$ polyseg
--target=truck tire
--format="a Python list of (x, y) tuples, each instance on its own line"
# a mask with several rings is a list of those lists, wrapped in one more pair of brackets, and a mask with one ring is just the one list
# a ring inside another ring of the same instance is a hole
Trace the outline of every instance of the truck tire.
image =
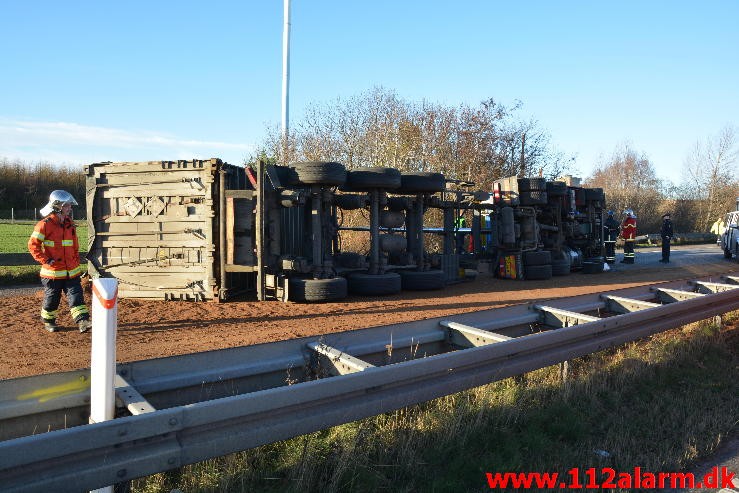
[(403, 290), (429, 290), (442, 289), (445, 285), (444, 274), (443, 270), (416, 271), (410, 271), (404, 270), (398, 272), (401, 278), (401, 286)]
[(345, 210), (354, 210), (362, 208), (365, 206), (366, 199), (366, 195), (348, 194), (334, 194), (333, 199), (334, 204), (338, 207)]
[(518, 189), (522, 196), (524, 194), (520, 192), (533, 191), (542, 191), (546, 190), (546, 180), (543, 178), (518, 178)]
[(294, 163), (291, 167), (295, 173), (288, 176), (288, 182), (292, 185), (311, 185), (340, 186), (344, 184), (347, 177), (347, 173), (345, 167), (340, 163), (334, 162), (313, 161)]
[(552, 265), (551, 264), (547, 265), (538, 265), (524, 266), (524, 279), (529, 280), (549, 280), (552, 276)]
[(728, 248), (724, 248), (724, 258), (729, 259), (733, 258), (732, 257), (732, 254), (730, 250)]
[(605, 196), (602, 188), (593, 188), (589, 189), (584, 189), (584, 196), (586, 201), (593, 202), (597, 201), (600, 202), (604, 201)]
[(552, 264), (551, 251), (542, 250), (540, 251), (527, 251), (523, 252), (523, 262), (524, 266), (548, 265)]
[(564, 253), (565, 252), (552, 252), (552, 272), (553, 276), (569, 275), (571, 271), (571, 262), (569, 256)]
[(603, 272), (604, 257), (589, 257), (584, 259), (583, 263), (582, 272), (586, 274), (590, 274), (599, 273)]
[(554, 197), (565, 196), (567, 192), (567, 186), (565, 182), (557, 181), (547, 182), (546, 187), (547, 195), (550, 197)]
[(538, 205), (545, 205), (547, 202), (547, 192), (538, 190), (533, 190), (529, 191), (521, 191), (519, 197), (521, 205), (527, 206)]
[(300, 301), (317, 302), (344, 299), (347, 295), (347, 280), (341, 277), (326, 279), (315, 279), (289, 278), (289, 298), (293, 301)]
[(375, 167), (369, 167), (367, 168), (360, 168), (352, 170), (347, 173), (346, 182), (341, 189), (345, 191), (367, 191), (375, 189), (395, 190), (401, 186), (401, 172), (393, 168)]
[(445, 179), (443, 174), (430, 172), (421, 172), (417, 173), (401, 173), (401, 184), (399, 188), (394, 191), (394, 193), (403, 194), (433, 193), (445, 190)]
[(395, 294), (401, 291), (401, 278), (399, 274), (395, 273), (389, 273), (373, 275), (365, 273), (352, 273), (347, 278), (349, 292), (360, 295), (384, 295)]

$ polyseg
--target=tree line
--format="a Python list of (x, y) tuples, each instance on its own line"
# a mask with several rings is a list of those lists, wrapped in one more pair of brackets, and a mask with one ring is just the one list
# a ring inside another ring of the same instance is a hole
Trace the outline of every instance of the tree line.
[(0, 210), (4, 210), (2, 218), (9, 218), (11, 207), (15, 210), (16, 217), (22, 217), (18, 213), (22, 210), (28, 213), (28, 218), (32, 217), (34, 209), (39, 209), (48, 203), (49, 194), (54, 190), (61, 189), (69, 191), (75, 198), (79, 205), (78, 215), (84, 215), (86, 210), (85, 201), (85, 176), (81, 167), (61, 166), (47, 162), (31, 163), (0, 157), (0, 205)]
[[(490, 190), (493, 181), (508, 176), (541, 176), (552, 179), (575, 172), (575, 158), (558, 150), (536, 120), (520, 117), (521, 102), (506, 106), (490, 98), (475, 106), (461, 105), (454, 107), (436, 103), (406, 101), (385, 88), (375, 88), (356, 97), (311, 106), (301, 121), (294, 122), (286, 139), (277, 127), (270, 129), (259, 151), (243, 164), (248, 165), (261, 158), (274, 163), (321, 160), (341, 162), (350, 169), (366, 166), (380, 166), (415, 172), (440, 172), (450, 179), (475, 182), (478, 189)], [(713, 136), (697, 141), (675, 177), (677, 184), (659, 179), (648, 156), (626, 144), (618, 144), (610, 157), (596, 166), (595, 171), (584, 179), (583, 185), (604, 188), (607, 206), (619, 215), (627, 207), (638, 213), (640, 233), (658, 233), (663, 213), (670, 212), (677, 232), (709, 232), (712, 223), (734, 208), (739, 192), (737, 165), (739, 143), (735, 128), (727, 126)], [(85, 209), (85, 176), (81, 167), (60, 166), (46, 162), (31, 164), (0, 158), (0, 209), (32, 209), (44, 206), (52, 189), (69, 190), (79, 203), (81, 214)]]
[[(551, 180), (574, 172), (575, 158), (556, 149), (549, 135), (536, 121), (519, 117), (520, 102), (509, 108), (490, 98), (476, 106), (462, 105), (454, 107), (431, 103), (406, 101), (385, 88), (376, 88), (355, 97), (311, 106), (301, 121), (294, 121), (287, 138), (276, 128), (271, 129), (260, 150), (251, 160), (264, 159), (279, 163), (319, 160), (339, 161), (351, 169), (364, 166), (380, 166), (415, 172), (441, 172), (448, 178), (475, 182), (478, 188), (489, 191), (493, 181), (508, 176), (543, 176)], [(677, 232), (709, 232), (712, 223), (734, 208), (734, 202), (739, 193), (739, 178), (736, 165), (739, 144), (734, 129), (728, 125), (716, 136), (697, 143), (685, 162), (677, 185), (657, 178), (654, 167), (647, 156), (625, 144), (619, 144), (610, 158), (599, 164), (590, 176), (585, 177), (583, 185), (604, 188), (608, 207), (620, 217), (625, 208), (632, 208), (638, 215), (640, 233), (659, 232), (662, 213), (670, 212)]]

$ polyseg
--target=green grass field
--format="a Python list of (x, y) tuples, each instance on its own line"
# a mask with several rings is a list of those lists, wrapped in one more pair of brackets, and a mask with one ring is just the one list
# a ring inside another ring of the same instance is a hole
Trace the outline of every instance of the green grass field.
[[(17, 221), (13, 224), (6, 222), (0, 223), (0, 254), (9, 253), (24, 253), (28, 252), (27, 243), (35, 225), (35, 221)], [(0, 285), (14, 285), (38, 282), (39, 265), (35, 264), (34, 265), (16, 266), (6, 266), (0, 265)], [(85, 222), (77, 220), (77, 233), (80, 240), (80, 251), (87, 251), (87, 246), (86, 242), (87, 234), (87, 226)]]
[[(27, 252), (27, 243), (30, 236), (36, 223), (29, 221), (20, 222), (16, 221), (15, 223), (0, 223), (0, 253), (23, 253)], [(87, 226), (85, 222), (77, 221), (77, 234), (80, 239), (80, 251), (87, 251), (87, 245), (84, 239), (87, 238)]]

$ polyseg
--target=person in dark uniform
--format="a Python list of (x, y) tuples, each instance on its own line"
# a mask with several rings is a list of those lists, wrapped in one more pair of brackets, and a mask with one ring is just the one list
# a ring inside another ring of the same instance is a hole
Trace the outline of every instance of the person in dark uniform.
[(619, 232), (619, 222), (614, 217), (614, 210), (608, 210), (607, 217), (604, 223), (604, 235), (605, 255), (605, 259), (608, 264), (612, 264), (615, 263), (616, 256), (615, 249), (615, 245)]
[(671, 240), (673, 236), (673, 225), (671, 221), (669, 213), (665, 213), (662, 217), (663, 221), (660, 232), (662, 243), (662, 258), (659, 262), (665, 263), (669, 263), (670, 251), (670, 246)]
[(454, 224), (456, 244), (456, 253), (459, 254), (465, 253), (465, 245), (464, 245), (466, 233), (459, 230), (466, 227), (466, 219), (461, 211), (457, 218), (455, 219)]

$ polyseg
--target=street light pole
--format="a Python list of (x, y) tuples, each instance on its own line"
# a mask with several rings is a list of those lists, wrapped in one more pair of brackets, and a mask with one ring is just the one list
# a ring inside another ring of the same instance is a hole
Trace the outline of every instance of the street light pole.
[(283, 151), (283, 158), (284, 164), (287, 164), (288, 138), (289, 136), (289, 53), (290, 31), (290, 0), (284, 0), (284, 14), (283, 37), (283, 69), (282, 92), (282, 129)]

